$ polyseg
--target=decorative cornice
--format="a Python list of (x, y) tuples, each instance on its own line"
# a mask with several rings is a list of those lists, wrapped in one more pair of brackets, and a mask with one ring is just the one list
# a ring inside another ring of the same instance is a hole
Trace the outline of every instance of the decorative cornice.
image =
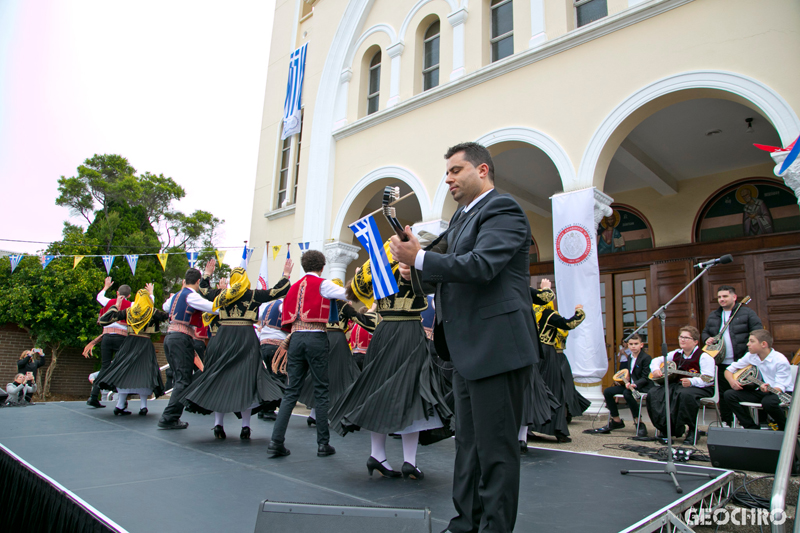
[(465, 22), (468, 17), (468, 10), (464, 7), (462, 7), (448, 14), (447, 18), (450, 24), (454, 27)]
[(343, 69), (340, 75), (340, 83), (346, 83), (350, 81), (352, 79), (353, 73), (352, 69), (348, 67), (348, 68)]
[(339, 242), (333, 242), (324, 244), (324, 253), (327, 263), (331, 265), (340, 265), (345, 267), (358, 258), (360, 248), (355, 246)]
[[(367, 116), (332, 132), (334, 139), (338, 141), (432, 103), (552, 56), (679, 7), (695, 0), (655, 0), (625, 10), (546, 42), (540, 46), (508, 57), (455, 80), (414, 96), (392, 107)], [(467, 10), (462, 8), (452, 14)]]
[(264, 214), (265, 218), (271, 221), (291, 215), (295, 213), (296, 204), (293, 204), (288, 206), (271, 211)]
[(390, 58), (396, 57), (402, 54), (404, 50), (404, 42), (400, 41), (388, 47), (386, 51)]
[(595, 227), (600, 224), (601, 220), (605, 217), (610, 216), (614, 213), (610, 206), (614, 199), (597, 188), (594, 188), (594, 217)]

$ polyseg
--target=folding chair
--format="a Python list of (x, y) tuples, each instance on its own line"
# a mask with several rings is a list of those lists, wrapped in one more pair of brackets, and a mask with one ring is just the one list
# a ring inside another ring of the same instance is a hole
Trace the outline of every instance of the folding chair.
[[(721, 426), (720, 422), (721, 418), (719, 408), (718, 406), (720, 398), (719, 387), (719, 372), (718, 367), (715, 366), (714, 385), (714, 393), (711, 397), (699, 399), (703, 412), (703, 424), (706, 425), (705, 420), (705, 414), (706, 408), (711, 406), (715, 409), (717, 420), (717, 425)], [(697, 439), (700, 416), (700, 410), (698, 409), (695, 426), (694, 442), (697, 443)]]
[[(763, 409), (763, 405), (759, 402), (739, 402), (739, 404), (750, 409), (752, 417), (754, 421), (758, 421), (758, 411)], [(798, 369), (798, 365), (791, 365), (790, 367), (792, 376), (791, 378), (793, 384), (796, 380)], [(734, 416), (734, 425), (735, 427), (736, 420)]]

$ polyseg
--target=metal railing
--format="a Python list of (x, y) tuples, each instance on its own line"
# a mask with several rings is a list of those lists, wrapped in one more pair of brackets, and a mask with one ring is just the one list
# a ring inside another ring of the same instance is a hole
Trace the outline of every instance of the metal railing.
[[(779, 456), (777, 468), (775, 473), (770, 503), (771, 533), (785, 533), (786, 497), (795, 456), (795, 450), (800, 422), (800, 401), (792, 400), (786, 422), (782, 444)], [(794, 533), (800, 532), (800, 520), (794, 519)], [(794, 391), (798, 391), (798, 383), (799, 373), (794, 385)]]

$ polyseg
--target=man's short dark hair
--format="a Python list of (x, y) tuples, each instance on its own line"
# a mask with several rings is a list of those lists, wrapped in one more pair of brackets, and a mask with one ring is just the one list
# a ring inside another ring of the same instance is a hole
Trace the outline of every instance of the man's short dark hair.
[(489, 170), (488, 175), (490, 182), (494, 184), (494, 164), (489, 150), (481, 144), (473, 142), (465, 142), (453, 146), (448, 149), (444, 157), (447, 160), (457, 153), (464, 152), (464, 158), (477, 168), (480, 164), (487, 164)]
[(734, 287), (729, 285), (722, 285), (718, 287), (717, 293), (718, 293), (722, 291), (727, 291), (731, 293), (732, 294), (736, 295), (736, 291)]
[(189, 268), (185, 273), (184, 280), (187, 285), (193, 285), (199, 281), (202, 277), (201, 272), (197, 269), (193, 268)]
[(630, 342), (632, 340), (637, 340), (642, 343), (643, 343), (643, 340), (639, 334), (633, 334), (628, 338), (628, 342)]
[(756, 329), (758, 330), (751, 331), (750, 335), (754, 337), (759, 343), (766, 342), (769, 348), (772, 348), (773, 341), (773, 337), (767, 330), (763, 329)]
[(123, 296), (126, 297), (130, 296), (132, 291), (130, 286), (126, 284), (120, 286), (117, 292), (118, 294)]
[(308, 250), (301, 256), (301, 266), (306, 273), (311, 272), (321, 272), (325, 266), (326, 262), (324, 254), (317, 250)]

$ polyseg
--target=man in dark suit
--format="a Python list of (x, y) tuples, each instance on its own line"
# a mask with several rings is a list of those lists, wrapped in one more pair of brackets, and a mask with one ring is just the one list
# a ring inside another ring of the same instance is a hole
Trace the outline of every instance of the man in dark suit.
[(494, 167), (488, 149), (476, 143), (463, 143), (450, 148), (446, 155), (446, 181), (453, 197), (460, 206), (450, 223), (444, 246), (425, 252), (406, 226), (407, 243), (392, 237), (391, 250), (394, 258), (402, 263), (403, 274), (409, 276), (408, 264), (421, 273), (421, 281), (436, 284), (437, 323), (435, 337), (438, 351), (444, 337), (454, 367), (453, 382), (456, 412), (456, 452), (453, 487), (453, 500), (458, 515), (450, 521), (447, 532), (513, 532), (518, 506), (520, 470), (520, 453), (517, 438), (522, 416), (523, 391), (530, 366), (538, 361), (539, 350), (529, 287), (529, 248), (531, 233), (528, 221), (519, 204), (510, 196), (498, 194), (494, 189)]
[(591, 430), (586, 430), (585, 433), (602, 434), (607, 434), (614, 430), (624, 428), (625, 424), (619, 416), (615, 395), (622, 394), (631, 411), (633, 423), (638, 425), (637, 437), (647, 437), (647, 429), (643, 421), (639, 420), (640, 415), (639, 408), (639, 402), (633, 395), (634, 389), (640, 393), (648, 393), (653, 384), (649, 378), (651, 358), (652, 357), (642, 350), (644, 346), (641, 337), (637, 334), (633, 334), (628, 341), (628, 347), (631, 352), (627, 361), (621, 363), (621, 369), (629, 370), (629, 383), (616, 385), (606, 388), (603, 392), (610, 414), (610, 420), (606, 426)]

